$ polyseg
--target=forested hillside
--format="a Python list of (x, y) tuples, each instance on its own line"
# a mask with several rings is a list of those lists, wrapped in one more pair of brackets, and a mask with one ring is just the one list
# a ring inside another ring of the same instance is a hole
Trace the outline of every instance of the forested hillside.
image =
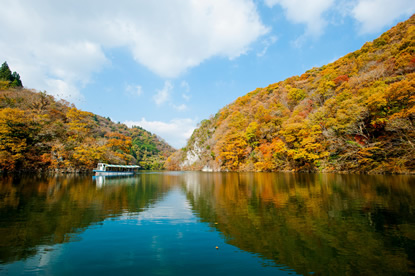
[(251, 92), (225, 107), (209, 119), (202, 121), (188, 142), (187, 146), (170, 157), (166, 164), (167, 168), (180, 170), (283, 171), (365, 172), (372, 173), (415, 173), (415, 15), (408, 20), (399, 24), (372, 42), (367, 42), (361, 49), (349, 54), (330, 64), (309, 70), (300, 76), (295, 76), (285, 80)]
[(64, 100), (57, 100), (52, 96), (42, 92), (36, 92), (21, 88), (10, 88), (9, 84), (4, 87), (0, 88), (0, 171), (90, 171), (99, 162), (104, 162), (118, 164), (139, 164), (145, 169), (162, 169), (165, 160), (174, 150), (171, 146), (155, 135), (139, 127), (128, 128), (126, 125), (112, 122), (109, 118), (105, 118), (79, 109)]

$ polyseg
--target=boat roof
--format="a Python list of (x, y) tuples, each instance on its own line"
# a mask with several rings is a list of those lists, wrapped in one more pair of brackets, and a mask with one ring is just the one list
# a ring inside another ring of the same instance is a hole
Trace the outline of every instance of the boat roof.
[(97, 165), (105, 165), (106, 167), (121, 168), (140, 168), (140, 166), (136, 165), (118, 165), (110, 164), (100, 163)]

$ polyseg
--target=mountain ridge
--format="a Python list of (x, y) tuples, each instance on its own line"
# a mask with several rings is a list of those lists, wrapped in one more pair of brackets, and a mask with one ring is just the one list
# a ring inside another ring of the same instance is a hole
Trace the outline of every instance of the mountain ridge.
[(216, 114), (201, 122), (184, 148), (174, 153), (166, 162), (166, 168), (173, 170), (242, 171), (360, 172), (365, 173), (415, 173), (415, 167), (415, 75), (415, 15), (400, 23), (371, 42), (365, 43), (361, 48), (331, 63), (318, 68), (312, 68), (300, 76), (295, 76), (248, 93), (223, 108)]
[(159, 137), (137, 126), (130, 128), (123, 124), (113, 122), (108, 118), (78, 109), (72, 104), (64, 100), (58, 100), (44, 92), (39, 92), (23, 88), (12, 88), (3, 85), (0, 89), (0, 171), (15, 172), (30, 172), (35, 171), (52, 172), (91, 172), (98, 162), (121, 164), (138, 164), (144, 169), (162, 169), (165, 160), (175, 150)]

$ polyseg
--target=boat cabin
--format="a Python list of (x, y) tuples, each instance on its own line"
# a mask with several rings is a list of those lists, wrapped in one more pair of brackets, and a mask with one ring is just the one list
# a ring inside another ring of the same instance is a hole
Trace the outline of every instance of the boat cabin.
[(118, 165), (102, 163), (98, 163), (97, 168), (93, 170), (95, 173), (95, 175), (130, 175), (135, 173), (140, 167), (141, 166), (135, 165)]

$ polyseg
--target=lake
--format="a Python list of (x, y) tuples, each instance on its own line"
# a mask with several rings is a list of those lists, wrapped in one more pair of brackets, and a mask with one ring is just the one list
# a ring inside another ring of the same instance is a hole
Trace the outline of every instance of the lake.
[(380, 176), (325, 174), (164, 172), (143, 172), (131, 177), (58, 176), (54, 177), (20, 176), (0, 178), (0, 273), (11, 275), (27, 274), (32, 275), (112, 275), (292, 275), (406, 275), (415, 273), (415, 176)]

